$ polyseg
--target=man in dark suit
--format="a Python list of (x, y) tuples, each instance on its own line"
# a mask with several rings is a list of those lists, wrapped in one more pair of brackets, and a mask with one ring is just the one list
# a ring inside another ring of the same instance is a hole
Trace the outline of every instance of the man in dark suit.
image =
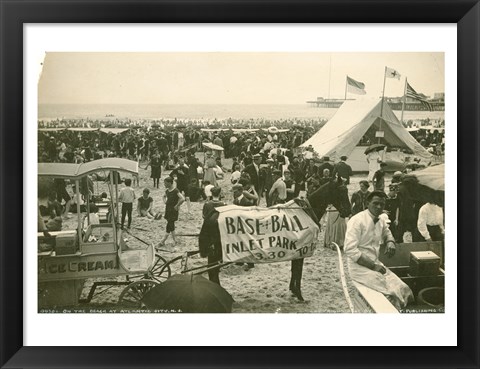
[(252, 201), (246, 198), (243, 193), (244, 192), (244, 188), (242, 184), (235, 184), (232, 188), (234, 198), (233, 203), (234, 205), (243, 206), (252, 206), (254, 205)]
[(332, 177), (333, 176), (334, 178), (337, 174), (341, 177), (346, 179), (346, 185), (350, 184), (350, 178), (353, 174), (351, 166), (346, 163), (347, 157), (348, 156), (341, 156), (341, 161), (335, 165), (333, 173)]
[(265, 191), (265, 195), (267, 207), (268, 206), (272, 205), (271, 204), (269, 200), (269, 192), (274, 182), (273, 176), (274, 164), (274, 160), (272, 159), (267, 159), (267, 166), (264, 167), (260, 169), (260, 192), (257, 194), (261, 197), (262, 196), (264, 191)]
[(324, 172), (324, 169), (329, 169), (330, 176), (332, 176), (334, 168), (334, 167), (330, 162), (330, 161), (329, 157), (325, 156), (322, 160), (322, 164), (318, 167), (318, 172), (321, 176)]
[(222, 201), (220, 199), (221, 188), (219, 187), (215, 187), (211, 189), (212, 196), (212, 200), (206, 202), (203, 207), (202, 214), (204, 219), (207, 218), (213, 214), (215, 209), (219, 207), (227, 205)]
[(259, 173), (260, 165), (262, 161), (262, 159), (261, 155), (257, 154), (253, 156), (253, 163), (250, 164), (245, 167), (243, 171), (244, 172), (248, 173), (250, 177), (250, 180), (254, 187), (256, 192), (259, 193), (260, 187), (260, 177)]
[[(243, 206), (251, 206), (255, 204), (246, 198), (243, 193), (244, 192), (244, 188), (242, 184), (236, 184), (232, 187), (234, 199), (233, 202), (234, 205)], [(247, 271), (254, 267), (254, 263), (247, 263), (245, 267), (246, 272)], [(241, 266), (245, 263), (234, 263), (237, 265)]]

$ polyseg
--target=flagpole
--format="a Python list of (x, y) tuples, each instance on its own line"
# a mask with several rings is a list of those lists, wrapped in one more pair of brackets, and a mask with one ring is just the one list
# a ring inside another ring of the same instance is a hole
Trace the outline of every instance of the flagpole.
[(383, 107), (384, 95), (386, 79), (386, 72), (387, 68), (385, 65), (384, 76), (384, 80), (382, 94), (382, 102), (380, 116), (381, 118), (383, 115)]
[(406, 76), (404, 90), (404, 94), (402, 104), (401, 122), (402, 126), (403, 124), (404, 110), (406, 98), (407, 79), (407, 77)]
[(329, 75), (328, 92), (328, 97), (326, 98), (330, 99), (330, 94), (331, 78), (331, 54), (330, 52), (329, 68)]
[(348, 79), (347, 81), (348, 76), (346, 76), (345, 92), (345, 94), (344, 100), (346, 100), (347, 96), (347, 83)]
[[(381, 106), (380, 119), (379, 131), (381, 131), (382, 122), (383, 118), (383, 111), (384, 99), (384, 95), (386, 79), (386, 72), (387, 68), (385, 65), (384, 76), (384, 80), (382, 94)], [(378, 137), (378, 143), (380, 144), (381, 139), (382, 138)]]

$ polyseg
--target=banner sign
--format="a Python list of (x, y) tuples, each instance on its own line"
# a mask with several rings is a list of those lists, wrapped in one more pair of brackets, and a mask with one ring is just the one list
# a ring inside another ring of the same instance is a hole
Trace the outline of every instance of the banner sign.
[(216, 208), (219, 213), (218, 224), (222, 241), (223, 261), (228, 262), (272, 263), (302, 258), (312, 256), (316, 246), (319, 229), (315, 223), (293, 200), (288, 203), (268, 208), (254, 207), (242, 207), (233, 205)]

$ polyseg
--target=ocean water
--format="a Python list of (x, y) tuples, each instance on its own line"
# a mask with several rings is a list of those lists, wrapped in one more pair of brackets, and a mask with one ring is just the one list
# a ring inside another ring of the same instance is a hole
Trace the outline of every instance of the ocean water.
[[(334, 108), (320, 108), (306, 104), (262, 105), (190, 105), (184, 104), (180, 105), (152, 104), (42, 104), (38, 105), (38, 119), (47, 121), (58, 119), (78, 119), (105, 120), (109, 119), (106, 115), (113, 115), (115, 119), (129, 119), (133, 120), (150, 119), (208, 120), (240, 119), (293, 120), (330, 119), (338, 109)], [(420, 111), (406, 111), (404, 115), (404, 120), (413, 119), (411, 120), (429, 118), (435, 120), (444, 119), (444, 112), (438, 111), (434, 112)], [(400, 118), (402, 112), (394, 112)]]

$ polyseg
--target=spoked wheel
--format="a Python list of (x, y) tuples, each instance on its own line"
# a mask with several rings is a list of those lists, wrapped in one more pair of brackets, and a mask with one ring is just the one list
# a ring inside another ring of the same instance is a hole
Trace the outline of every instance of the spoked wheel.
[(159, 255), (160, 254), (155, 254), (155, 262), (151, 270), (152, 278), (156, 281), (161, 283), (167, 279), (172, 275), (171, 270), (169, 264), (166, 259)]
[(183, 256), (178, 256), (169, 261), (159, 269), (158, 276), (163, 277), (167, 276), (168, 279), (171, 275), (181, 274), (182, 268), (182, 262)]
[(183, 274), (181, 273), (195, 264), (196, 265), (199, 261), (192, 263), (192, 259), (188, 259), (200, 252), (197, 250), (194, 251), (188, 251), (182, 255), (176, 257), (166, 263), (163, 267), (159, 269), (158, 275), (163, 277), (167, 275), (167, 269), (168, 271), (168, 277), (178, 274)]
[(139, 275), (127, 276), (127, 281), (137, 281), (143, 279), (147, 279), (154, 280), (160, 283), (168, 279), (171, 275), (171, 271), (169, 266), (162, 268), (168, 264), (166, 259), (156, 253), (155, 256), (155, 260), (151, 270), (143, 275)]
[(136, 281), (131, 283), (124, 289), (120, 295), (119, 300), (119, 305), (130, 308), (140, 308), (145, 307), (141, 300), (150, 289), (160, 284), (157, 282), (152, 280), (144, 279), (145, 280)]

